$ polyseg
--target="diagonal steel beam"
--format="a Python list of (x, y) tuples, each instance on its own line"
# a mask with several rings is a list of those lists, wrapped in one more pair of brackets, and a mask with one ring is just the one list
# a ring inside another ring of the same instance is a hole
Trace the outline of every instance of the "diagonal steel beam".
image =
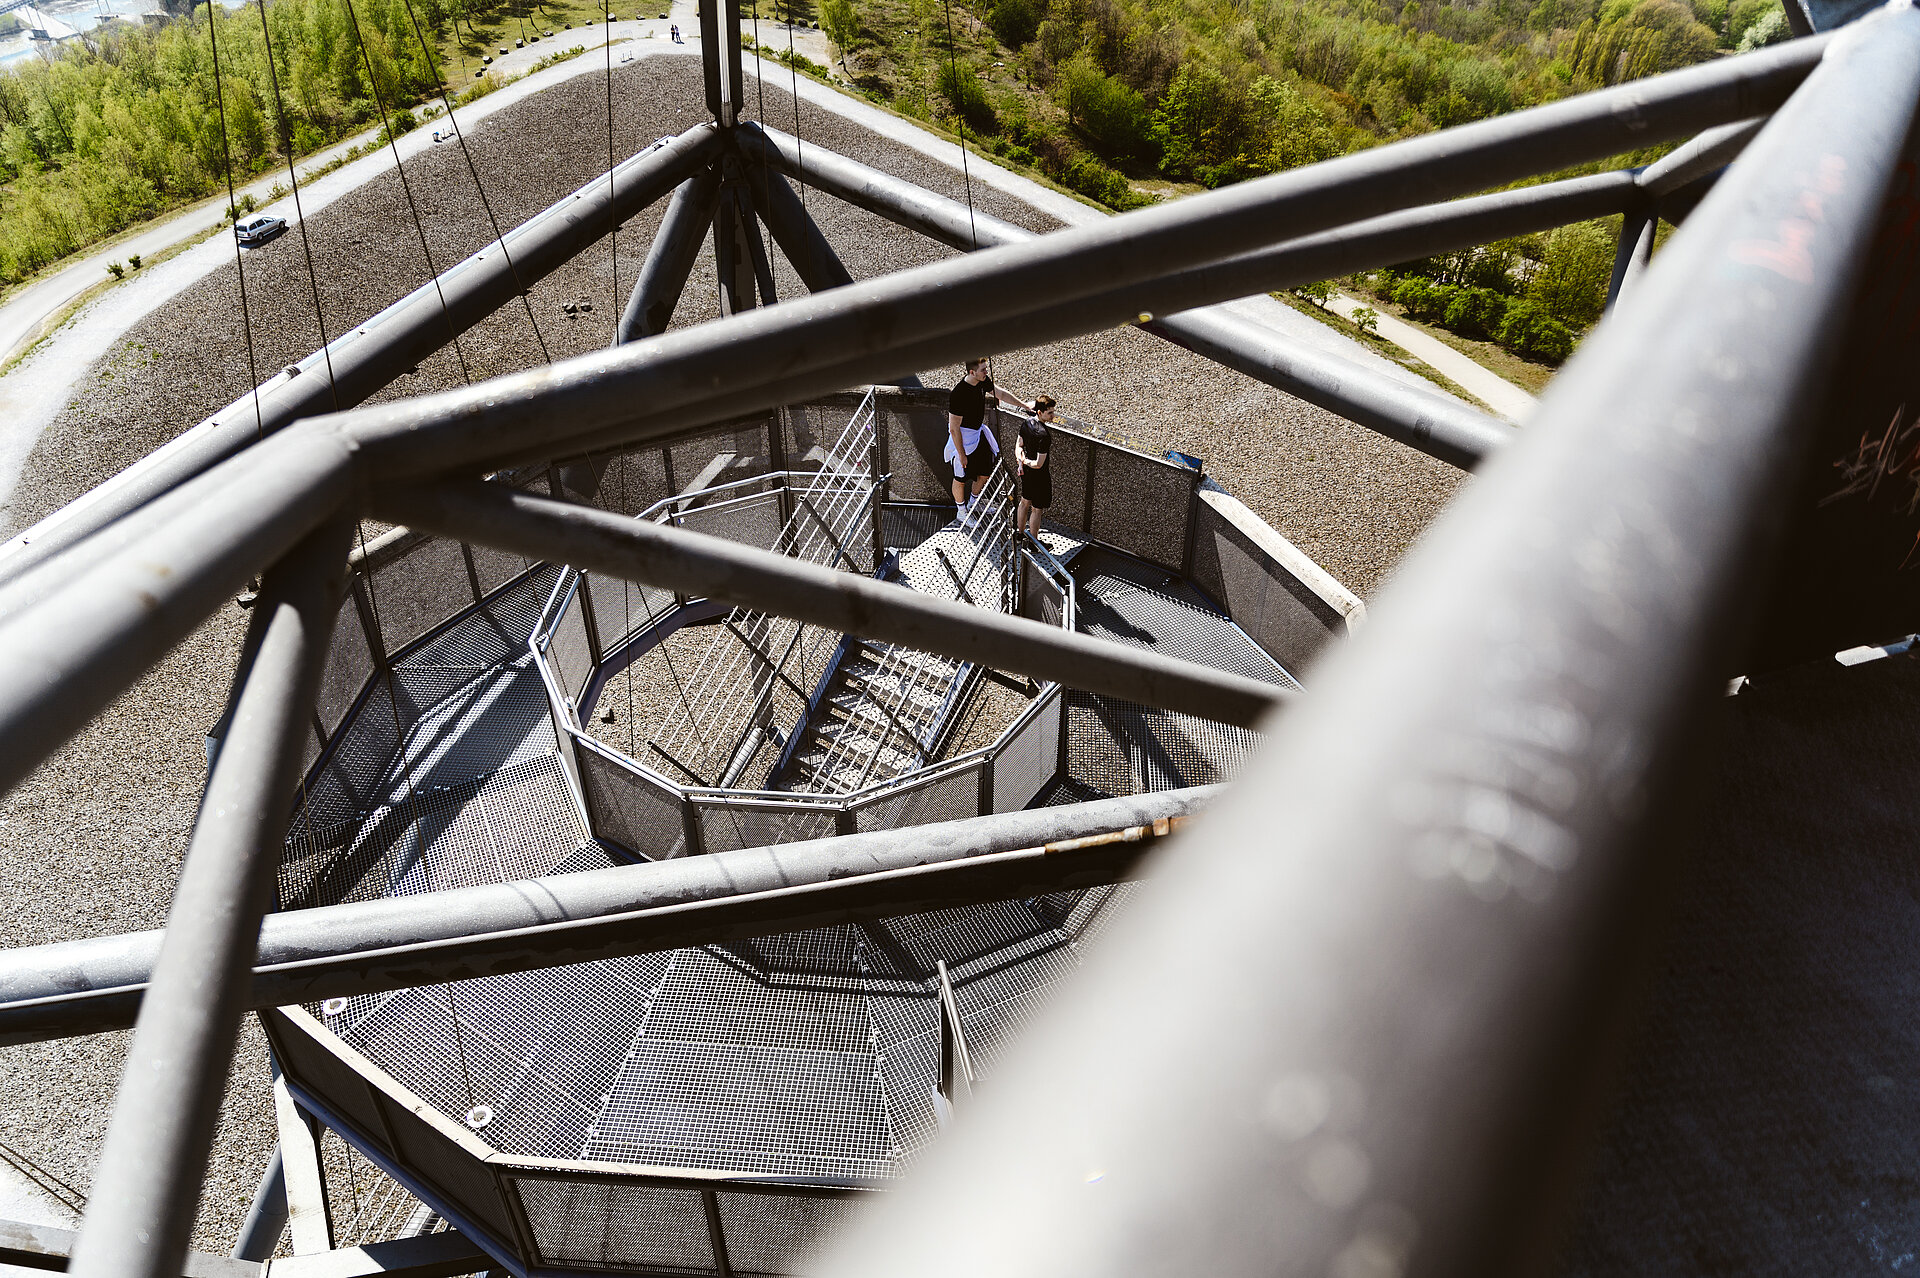
[(1275, 685), (1075, 633), (1016, 616), (986, 612), (893, 584), (813, 564), (728, 540), (514, 491), (498, 485), (470, 481), (377, 492), (374, 507), (381, 517), (448, 536), (642, 583), (766, 611), (843, 633), (879, 640), (1159, 708), (1248, 727), (1257, 726), (1293, 694)]
[(262, 916), (266, 911), (315, 697), (345, 579), (350, 522), (337, 519), (307, 538), (266, 575), (236, 679), (240, 688), (229, 730), (215, 759), (153, 970), (150, 996), (142, 1007), (69, 1271), (83, 1278), (156, 1278), (181, 1272), (224, 1089)]
[(676, 189), (618, 324), (615, 345), (665, 331), (716, 214), (719, 196), (719, 173), (710, 166), (681, 183)]
[[(1040, 894), (1117, 881), (1167, 832), (1164, 825), (1195, 815), (1216, 798), (1220, 787), (1200, 787), (789, 844), (272, 914), (263, 921), (247, 1005), (255, 1009), (460, 980)], [(13, 1044), (121, 1029), (133, 1022), (162, 944), (162, 933), (151, 931), (0, 951), (0, 1043)]]

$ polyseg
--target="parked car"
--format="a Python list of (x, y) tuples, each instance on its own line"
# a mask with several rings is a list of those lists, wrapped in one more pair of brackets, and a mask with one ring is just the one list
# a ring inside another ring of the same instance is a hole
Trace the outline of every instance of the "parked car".
[(286, 228), (286, 222), (280, 217), (261, 214), (243, 219), (236, 224), (235, 229), (240, 244), (253, 244), (266, 241)]

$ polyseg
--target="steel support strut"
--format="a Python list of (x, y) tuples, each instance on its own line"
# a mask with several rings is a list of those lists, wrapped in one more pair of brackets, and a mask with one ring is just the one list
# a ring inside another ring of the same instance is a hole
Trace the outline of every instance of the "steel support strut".
[[(247, 1005), (256, 1009), (754, 937), (1084, 887), (1122, 879), (1165, 832), (1160, 826), (1192, 816), (1215, 798), (1218, 787), (1203, 787), (797, 843), (273, 914), (264, 919)], [(0, 952), (0, 1042), (15, 1043), (122, 1028), (134, 1022), (163, 934), (144, 932)]]
[(767, 225), (780, 249), (810, 292), (819, 292), (853, 283), (851, 276), (785, 178), (765, 164), (755, 164), (750, 171), (748, 189), (760, 217)]
[(711, 166), (683, 182), (675, 191), (619, 323), (615, 345), (666, 331), (716, 212), (719, 198), (719, 174)]
[(240, 687), (231, 727), (215, 759), (128, 1058), (69, 1272), (87, 1278), (172, 1278), (182, 1270), (263, 915), (266, 909), (335, 614), (345, 585), (349, 522), (335, 519), (307, 538), (266, 575), (236, 679)]
[(1668, 802), (1739, 637), (1742, 605), (1762, 575), (1801, 465), (1812, 415), (1920, 103), (1920, 11), (1903, 5), (1862, 21), (1720, 182), (1645, 275), (1628, 325), (1601, 325), (1545, 394), (1532, 429), (1486, 466), (1400, 568), (1368, 627), (1316, 669), (1315, 692), (1280, 720), (1273, 741), (1208, 814), (1204, 837), (1179, 839), (1155, 862), (1153, 884), (1001, 1068), (972, 1114), (820, 1267), (825, 1278), (895, 1275), (1078, 1278), (1125, 1273), (1415, 1272), (1436, 1277), (1531, 1272), (1551, 1265), (1560, 1208), (1620, 1006), (1671, 857)]

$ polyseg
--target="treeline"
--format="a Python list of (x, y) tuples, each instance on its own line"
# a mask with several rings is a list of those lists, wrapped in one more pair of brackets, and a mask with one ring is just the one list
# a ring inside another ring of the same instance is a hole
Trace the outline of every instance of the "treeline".
[[(930, 0), (826, 0), (821, 19), (859, 84), (903, 109), (963, 127), (986, 147), (1118, 209), (1149, 201), (1155, 182), (1215, 187), (1687, 65), (1787, 36), (1779, 0), (1482, 0), (1478, 3), (1375, 0), (970, 0), (954, 9), (954, 40), (947, 41), (943, 7)], [(1443, 261), (1410, 264), (1377, 286), (1414, 316), (1543, 362), (1558, 363), (1600, 311), (1611, 262), (1611, 227), (1595, 223)]]
[[(324, 147), (378, 119), (374, 89), (389, 111), (419, 101), (437, 89), (435, 60), (423, 51), (414, 20), (430, 44), (448, 15), (442, 0), (387, 0), (320, 0), (273, 0), (265, 10), (274, 55), (270, 75), (258, 4), (229, 12), (215, 4), (159, 26), (112, 23), (62, 46), (57, 55), (0, 74), (0, 284), (8, 284), (166, 208), (214, 194), (226, 184), (220, 105), (224, 105), (227, 148), (237, 181), (285, 163), (288, 143), (297, 156)], [(222, 101), (216, 103), (209, 21), (218, 44)]]
[[(1398, 9), (1382, 0), (1186, 0), (993, 0), (981, 15), (999, 43), (1018, 57), (1025, 82), (1046, 96), (1058, 115), (1003, 94), (1004, 113), (1011, 144), (1036, 152), (1047, 149), (1050, 122), (1120, 171), (1214, 186), (1324, 158), (1389, 139), (1478, 120), (1586, 90), (1700, 62), (1729, 49), (1785, 35), (1778, 0), (1484, 0), (1473, 5), (1407, 0)], [(986, 133), (1002, 115), (966, 98), (963, 70), (940, 86), (957, 111)]]

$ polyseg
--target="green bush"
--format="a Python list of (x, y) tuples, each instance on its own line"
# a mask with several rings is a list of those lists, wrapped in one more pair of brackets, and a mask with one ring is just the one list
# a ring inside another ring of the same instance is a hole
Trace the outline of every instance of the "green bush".
[(987, 23), (1000, 43), (1010, 49), (1019, 50), (1034, 40), (1047, 13), (1047, 5), (1040, 0), (996, 0), (988, 10)]
[(837, 52), (844, 68), (846, 55), (858, 42), (860, 30), (859, 17), (852, 0), (820, 0), (819, 13), (820, 26)]
[(1506, 317), (1509, 301), (1502, 294), (1483, 287), (1462, 286), (1455, 288), (1447, 304), (1442, 324), (1456, 334), (1476, 340), (1491, 340), (1499, 331)]
[(1319, 281), (1296, 287), (1292, 290), (1295, 295), (1323, 309), (1330, 303), (1334, 286), (1328, 281)]
[(1554, 318), (1571, 327), (1583, 328), (1597, 320), (1604, 308), (1605, 296), (1610, 282), (1615, 252), (1615, 236), (1605, 221), (1569, 224), (1546, 235), (1541, 260), (1531, 277), (1526, 294), (1528, 298), (1541, 304)]
[(1150, 133), (1151, 116), (1144, 97), (1118, 80), (1101, 72), (1087, 55), (1081, 54), (1060, 69), (1054, 85), (1054, 95), (1066, 111), (1070, 121), (1106, 152), (1120, 156), (1140, 157), (1152, 153)]
[(1425, 323), (1444, 325), (1449, 306), (1458, 290), (1456, 286), (1436, 284), (1430, 279), (1415, 275), (1410, 275), (1398, 281), (1392, 294), (1393, 301), (1404, 308), (1410, 317)]
[(1083, 155), (1073, 160), (1067, 167), (1062, 179), (1065, 185), (1078, 192), (1117, 210), (1125, 210), (1153, 202), (1151, 198), (1136, 192), (1124, 177), (1094, 157)]
[(997, 118), (978, 75), (970, 64), (949, 57), (941, 62), (938, 77), (938, 88), (959, 116), (979, 133), (993, 132), (997, 127)]
[(1523, 358), (1551, 365), (1558, 365), (1571, 354), (1576, 340), (1573, 331), (1556, 319), (1539, 303), (1522, 299), (1514, 302), (1509, 306), (1496, 336), (1498, 343), (1505, 349)]

